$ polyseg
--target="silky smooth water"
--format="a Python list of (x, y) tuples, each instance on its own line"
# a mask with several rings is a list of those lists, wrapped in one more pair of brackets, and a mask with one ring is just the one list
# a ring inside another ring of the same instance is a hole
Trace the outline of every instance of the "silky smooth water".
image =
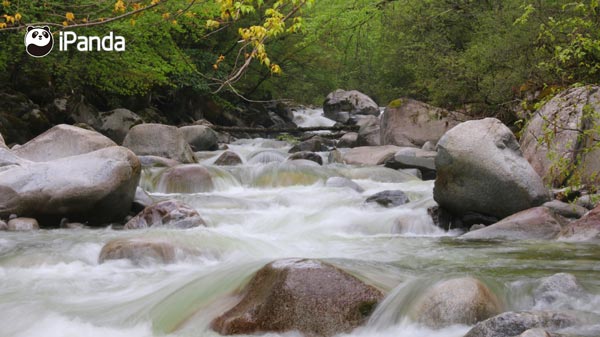
[[(600, 315), (600, 245), (536, 241), (512, 242), (470, 242), (457, 239), (458, 232), (446, 232), (434, 226), (426, 211), (432, 204), (432, 182), (424, 182), (404, 174), (378, 169), (365, 174), (366, 169), (335, 165), (299, 167), (292, 177), (282, 183), (281, 172), (290, 169), (280, 163), (249, 163), (251, 154), (261, 150), (286, 152), (290, 145), (272, 140), (244, 140), (230, 146), (230, 150), (239, 153), (247, 163), (239, 167), (217, 168), (209, 166), (220, 153), (204, 160), (215, 181), (215, 191), (195, 194), (151, 194), (157, 198), (178, 198), (195, 207), (207, 222), (207, 227), (184, 230), (164, 228), (125, 231), (110, 229), (66, 229), (0, 234), (0, 336), (82, 337), (219, 336), (209, 329), (210, 321), (237, 303), (239, 291), (259, 268), (276, 259), (293, 257), (323, 259), (383, 290), (387, 295), (367, 324), (347, 335), (357, 337), (461, 337), (469, 330), (469, 326), (455, 326), (433, 331), (414, 322), (410, 312), (416, 296), (439, 280), (470, 275), (480, 278), (504, 301), (508, 310), (561, 309), (567, 307), (581, 317)], [(175, 263), (166, 265), (150, 261), (140, 264), (119, 260), (98, 264), (98, 255), (103, 245), (112, 238), (158, 237), (174, 243), (184, 251)], [(589, 294), (585, 299), (566, 298), (549, 306), (535, 305), (531, 292), (541, 279), (559, 272), (575, 274)], [(405, 191), (412, 202), (400, 207), (387, 208), (365, 203), (366, 196), (388, 189)], [(365, 191), (360, 193), (348, 188), (325, 187), (325, 180), (333, 175), (353, 178)], [(574, 328), (574, 332), (591, 336), (600, 335), (600, 323), (592, 318), (589, 324)], [(152, 189), (152, 177), (161, 172), (149, 172), (140, 185)], [(284, 336), (298, 336), (292, 332)]]

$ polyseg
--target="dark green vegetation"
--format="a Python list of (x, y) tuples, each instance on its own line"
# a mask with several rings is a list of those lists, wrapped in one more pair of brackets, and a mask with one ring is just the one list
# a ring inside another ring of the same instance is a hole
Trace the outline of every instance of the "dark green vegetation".
[[(600, 66), (600, 15), (597, 0), (575, 1), (510, 0), (496, 1), (450, 0), (321, 0), (293, 14), (303, 18), (302, 32), (278, 34), (265, 42), (270, 61), (281, 66), (283, 73), (275, 76), (272, 68), (255, 61), (235, 87), (239, 94), (255, 100), (291, 99), (297, 102), (320, 104), (327, 93), (337, 88), (357, 89), (371, 95), (381, 106), (398, 97), (408, 96), (444, 107), (467, 110), (477, 115), (497, 115), (508, 121), (515, 121), (513, 113), (515, 104), (537, 91), (543, 94), (577, 83), (598, 83)], [(74, 24), (117, 16), (139, 7), (161, 2), (156, 7), (109, 23), (89, 27), (73, 28), (79, 34), (102, 36), (110, 31), (127, 38), (127, 51), (122, 53), (88, 52), (55, 52), (40, 60), (25, 55), (23, 44), (24, 30), (0, 30), (0, 85), (25, 93), (40, 105), (59, 95), (82, 94), (102, 109), (117, 107), (139, 108), (144, 105), (157, 105), (184, 97), (212, 96), (219, 87), (219, 81), (229, 77), (240, 46), (239, 28), (265, 22), (265, 12), (275, 1), (243, 1), (239, 2), (257, 7), (256, 11), (242, 15), (237, 21), (208, 29), (207, 20), (221, 21), (223, 1), (170, 0), (166, 1), (12, 0), (3, 2), (0, 6), (7, 28), (34, 22), (48, 22)], [(230, 102), (237, 99), (231, 88), (225, 87), (217, 95)], [(288, 7), (301, 1), (288, 1)], [(299, 22), (286, 22), (287, 28)]]

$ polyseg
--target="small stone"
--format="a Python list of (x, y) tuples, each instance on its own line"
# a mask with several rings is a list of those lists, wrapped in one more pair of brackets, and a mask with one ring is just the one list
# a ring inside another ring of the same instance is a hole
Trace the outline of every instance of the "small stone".
[(32, 218), (14, 218), (8, 221), (7, 227), (8, 231), (26, 231), (39, 230), (39, 225), (37, 220)]

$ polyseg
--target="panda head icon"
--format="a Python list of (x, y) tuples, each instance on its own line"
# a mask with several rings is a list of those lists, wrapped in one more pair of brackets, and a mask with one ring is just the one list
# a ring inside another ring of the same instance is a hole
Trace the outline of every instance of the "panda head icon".
[(43, 57), (49, 54), (53, 47), (54, 42), (52, 34), (48, 26), (40, 27), (29, 26), (27, 29), (27, 33), (25, 37), (25, 44), (27, 53), (31, 56), (36, 57)]

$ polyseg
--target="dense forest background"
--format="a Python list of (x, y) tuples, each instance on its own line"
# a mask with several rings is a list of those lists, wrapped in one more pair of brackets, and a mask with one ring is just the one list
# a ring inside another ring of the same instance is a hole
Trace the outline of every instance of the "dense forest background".
[[(318, 0), (308, 5), (298, 1), (172, 1), (4, 0), (0, 6), (0, 81), (3, 89), (23, 92), (39, 105), (46, 104), (56, 97), (83, 95), (100, 109), (123, 107), (138, 109), (143, 106), (171, 104), (183, 97), (204, 97), (225, 105), (248, 99), (261, 101), (285, 99), (304, 104), (321, 104), (326, 94), (337, 88), (361, 90), (383, 106), (395, 98), (407, 96), (450, 109), (460, 109), (479, 115), (495, 115), (510, 123), (518, 119), (515, 107), (538, 101), (555, 91), (575, 84), (598, 83), (600, 66), (600, 18), (597, 0), (579, 1), (513, 0), (494, 1), (464, 0)], [(30, 58), (23, 50), (24, 25), (37, 22), (57, 23), (58, 29), (72, 29), (82, 35), (104, 35), (111, 31), (127, 39), (127, 52), (54, 52), (42, 59)], [(295, 20), (286, 22), (286, 31), (264, 40), (269, 59), (253, 62), (234, 86), (223, 86), (223, 81), (229, 77), (240, 49), (240, 28), (263, 23), (272, 16), (264, 9), (291, 6), (303, 5), (291, 14)], [(240, 16), (230, 20), (223, 16), (223, 6), (228, 3), (241, 9)], [(108, 19), (151, 5), (155, 7), (114, 21)], [(90, 26), (84, 24), (106, 19), (107, 23)]]

